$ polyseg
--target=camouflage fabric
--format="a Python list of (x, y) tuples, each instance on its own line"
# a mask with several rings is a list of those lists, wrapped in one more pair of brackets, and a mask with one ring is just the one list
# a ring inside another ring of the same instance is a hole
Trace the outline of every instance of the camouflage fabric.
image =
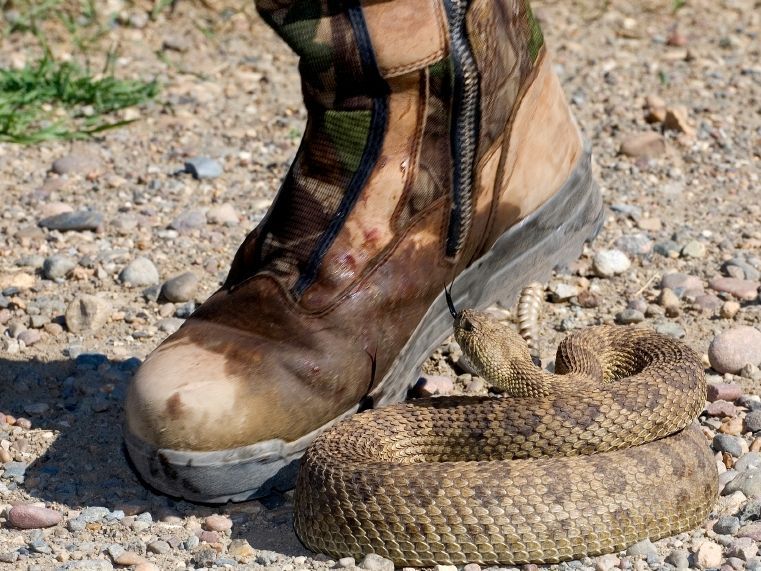
[[(371, 48), (362, 36), (361, 8), (358, 2), (335, 0), (255, 0), (259, 13), (299, 56), (304, 100), (309, 113), (303, 142), (267, 219), (240, 248), (226, 285), (233, 286), (258, 270), (274, 274), (297, 296), (305, 272), (319, 261), (320, 252), (331, 239), (326, 233), (340, 227), (357, 197), (347, 201), (347, 193), (362, 193), (360, 178), (374, 168), (372, 149), (388, 127), (376, 120), (387, 96), (388, 84), (380, 78)], [(526, 0), (472, 0), (469, 4), (465, 29), (480, 80), (479, 131), (466, 144), (474, 146), (475, 168), (482, 155), (505, 130), (521, 88), (532, 69), (543, 44), (542, 33)], [(434, 202), (453, 193), (456, 161), (461, 160), (453, 136), (456, 66), (450, 54), (438, 62), (410, 73), (419, 74), (427, 96), (425, 123), (420, 145), (417, 173), (402, 196), (392, 228), (400, 233)], [(464, 192), (471, 192), (472, 181), (466, 183)], [(456, 202), (470, 208), (470, 200)], [(469, 220), (469, 211), (457, 219)]]

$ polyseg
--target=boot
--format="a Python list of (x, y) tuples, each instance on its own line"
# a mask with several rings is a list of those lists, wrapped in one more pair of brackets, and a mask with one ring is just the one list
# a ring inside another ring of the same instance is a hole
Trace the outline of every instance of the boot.
[(225, 284), (145, 360), (132, 384), (126, 404), (125, 439), (130, 456), (142, 477), (158, 490), (193, 501), (216, 502), (243, 500), (292, 486), (300, 456), (318, 433), (361, 409), (403, 400), (425, 358), (452, 332), (443, 291), (452, 282), (456, 307), (484, 308), (497, 300), (510, 304), (525, 283), (547, 280), (554, 266), (575, 259), (602, 222), (601, 198), (591, 175), (589, 156), (554, 73), (539, 27), (526, 0), (320, 0), (256, 0), (259, 13), (298, 54), (308, 121), (301, 147), (268, 214), (237, 251)]

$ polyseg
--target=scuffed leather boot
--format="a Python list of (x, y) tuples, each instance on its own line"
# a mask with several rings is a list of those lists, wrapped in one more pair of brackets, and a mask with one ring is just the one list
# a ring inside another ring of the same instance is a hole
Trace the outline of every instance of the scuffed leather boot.
[(242, 500), (292, 485), (298, 459), (317, 433), (362, 408), (403, 400), (424, 360), (452, 329), (442, 290), (453, 281), (456, 306), (482, 308), (498, 299), (509, 301), (530, 281), (547, 279), (553, 267), (575, 258), (600, 225), (602, 200), (590, 174), (590, 159), (553, 70), (538, 26), (525, 0), (439, 0), (333, 1), (257, 0), (260, 15), (298, 52), (308, 121), (300, 150), (267, 217), (240, 246), (225, 284), (145, 360), (133, 383), (126, 404), (125, 440), (136, 468), (148, 483), (169, 494), (203, 502)]

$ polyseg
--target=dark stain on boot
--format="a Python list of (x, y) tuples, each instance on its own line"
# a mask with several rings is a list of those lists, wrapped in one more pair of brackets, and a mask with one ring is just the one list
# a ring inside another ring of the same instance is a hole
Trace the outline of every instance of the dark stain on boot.
[(178, 420), (183, 414), (183, 404), (179, 393), (175, 392), (166, 402), (166, 413), (168, 417), (172, 420)]

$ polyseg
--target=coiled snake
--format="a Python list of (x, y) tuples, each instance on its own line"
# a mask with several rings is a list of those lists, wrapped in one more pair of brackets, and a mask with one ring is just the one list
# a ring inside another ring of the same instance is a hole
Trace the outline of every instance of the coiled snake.
[(654, 540), (696, 527), (707, 515), (717, 495), (717, 468), (704, 436), (692, 423), (705, 404), (705, 379), (699, 357), (684, 344), (645, 329), (610, 326), (590, 327), (567, 337), (558, 348), (554, 375), (534, 365), (524, 340), (509, 327), (471, 309), (454, 313), (455, 339), (486, 381), (505, 390), (510, 398), (459, 396), (416, 400), (358, 414), (318, 437), (303, 458), (296, 493), (295, 530), (307, 548), (338, 557), (377, 553), (398, 565), (550, 563), (617, 551), (645, 538)]

